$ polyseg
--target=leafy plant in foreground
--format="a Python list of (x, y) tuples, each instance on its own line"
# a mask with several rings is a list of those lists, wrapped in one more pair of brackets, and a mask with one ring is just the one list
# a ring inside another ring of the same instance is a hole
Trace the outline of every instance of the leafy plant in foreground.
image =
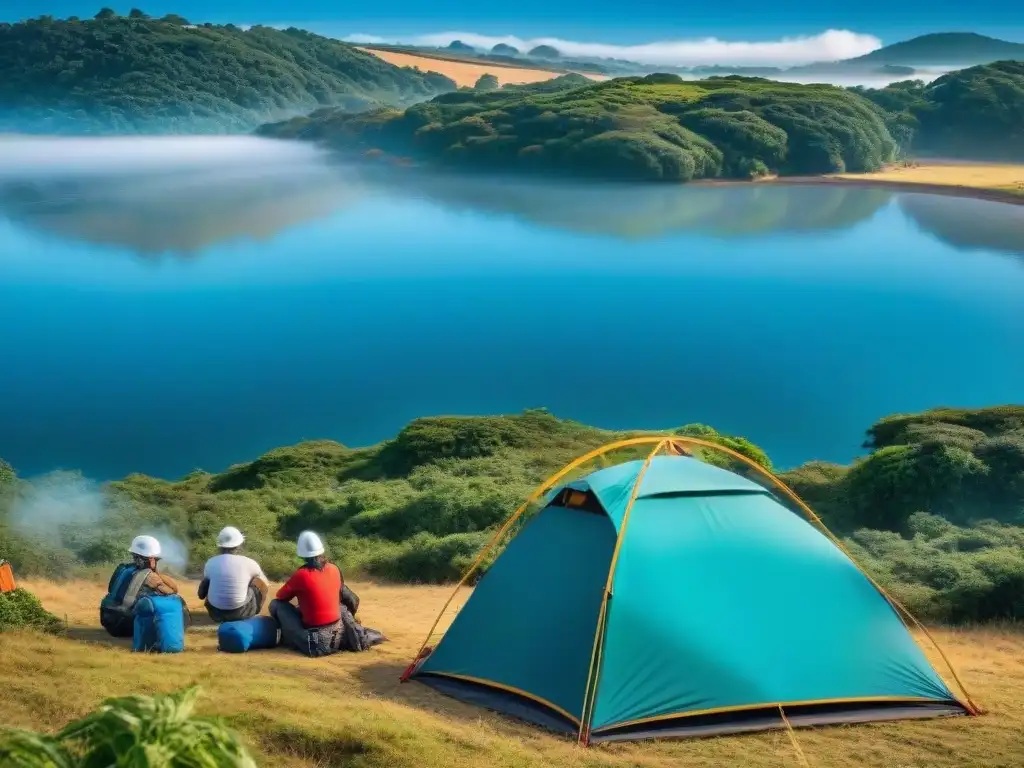
[(68, 725), (54, 737), (20, 730), (10, 730), (0, 735), (0, 764), (17, 768), (217, 768), (224, 766), (255, 768), (255, 762), (236, 734), (217, 720), (192, 716), (199, 694), (199, 687), (193, 686), (179, 692), (151, 697), (138, 695), (108, 699), (93, 713)]

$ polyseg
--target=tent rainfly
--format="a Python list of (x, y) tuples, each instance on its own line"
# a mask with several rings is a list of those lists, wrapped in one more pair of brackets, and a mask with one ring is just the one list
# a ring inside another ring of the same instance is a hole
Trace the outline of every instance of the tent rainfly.
[[(775, 728), (946, 716), (979, 713), (967, 693), (956, 697), (927, 659), (908, 627), (928, 632), (859, 568), (813, 512), (775, 476), (739, 454), (694, 438), (666, 437), (623, 440), (580, 458), (542, 485), (493, 538), (496, 546), (531, 504), (544, 497), (547, 504), (521, 528), (490, 567), (436, 645), (428, 645), (451, 599), (402, 679), (418, 681), (453, 697), (563, 733), (576, 734), (580, 743), (730, 733)], [(563, 485), (557, 484), (574, 469), (612, 449), (653, 443), (648, 458), (614, 465)], [(769, 482), (764, 484), (692, 457), (692, 447), (722, 451)], [(488, 552), (487, 547), (459, 585), (465, 584)]]

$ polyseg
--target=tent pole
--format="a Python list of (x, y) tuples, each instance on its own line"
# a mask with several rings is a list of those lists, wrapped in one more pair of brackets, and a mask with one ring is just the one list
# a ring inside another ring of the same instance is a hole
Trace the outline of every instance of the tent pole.
[(583, 705), (578, 743), (585, 746), (589, 745), (590, 728), (596, 699), (607, 618), (608, 603), (611, 597), (616, 567), (632, 509), (638, 495), (644, 477), (653, 459), (662, 448), (669, 444), (669, 440), (660, 440), (646, 458), (633, 484), (629, 498), (623, 514), (611, 560), (598, 619), (587, 678), (587, 684)]

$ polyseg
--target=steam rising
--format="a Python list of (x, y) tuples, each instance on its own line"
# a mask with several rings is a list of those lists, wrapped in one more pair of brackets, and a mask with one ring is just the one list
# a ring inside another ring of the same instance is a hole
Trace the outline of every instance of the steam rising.
[(188, 545), (173, 534), (167, 526), (143, 521), (142, 516), (129, 499), (114, 495), (97, 483), (77, 473), (58, 471), (27, 481), (14, 501), (9, 514), (9, 522), (16, 531), (39, 542), (47, 548), (63, 547), (77, 552), (84, 540), (100, 540), (104, 533), (116, 532), (124, 537), (123, 544), (118, 540), (118, 556), (125, 561), (129, 558), (128, 550), (133, 536), (146, 534), (156, 537), (162, 547), (162, 566), (178, 574), (184, 574), (188, 563)]

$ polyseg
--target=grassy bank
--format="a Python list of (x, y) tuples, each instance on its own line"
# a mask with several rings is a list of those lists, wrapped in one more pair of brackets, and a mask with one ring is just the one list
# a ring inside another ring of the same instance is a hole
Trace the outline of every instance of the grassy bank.
[[(185, 586), (198, 621), (181, 656), (133, 656), (99, 629), (94, 612), (103, 588), (89, 581), (58, 585), (42, 581), (26, 582), (52, 612), (69, 617), (70, 639), (22, 633), (5, 634), (0, 645), (0, 678), (7, 700), (0, 723), (51, 731), (93, 709), (104, 697), (135, 692), (172, 691), (194, 682), (203, 687), (200, 713), (225, 715), (259, 754), (263, 765), (297, 768), (338, 765), (378, 768), (415, 765), (424, 768), (476, 768), (482, 764), (523, 768), (570, 765), (580, 768), (668, 768), (681, 765), (774, 768), (798, 764), (786, 734), (778, 732), (741, 737), (599, 746), (583, 752), (560, 738), (443, 697), (418, 683), (399, 685), (398, 678), (450, 591), (445, 587), (402, 587), (357, 583), (364, 623), (385, 629), (393, 641), (364, 654), (343, 654), (317, 661), (279, 650), (232, 656), (216, 653), (214, 629), (206, 624), (194, 596), (194, 582)], [(1018, 702), (1024, 697), (1024, 636), (1005, 628), (937, 632), (937, 636), (974, 696), (988, 712), (985, 717), (801, 730), (798, 741), (814, 768), (982, 768), (1011, 768), (1024, 760), (1020, 737), (1024, 716)]]

